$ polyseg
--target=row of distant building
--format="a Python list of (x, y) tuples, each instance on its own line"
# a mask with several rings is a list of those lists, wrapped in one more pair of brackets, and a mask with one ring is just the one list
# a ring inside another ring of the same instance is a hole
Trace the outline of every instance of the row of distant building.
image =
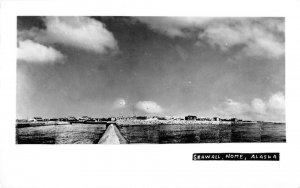
[(247, 122), (253, 122), (251, 121), (243, 120), (235, 118), (228, 118), (228, 119), (216, 117), (208, 118), (210, 117), (199, 117), (192, 115), (187, 115), (189, 116), (181, 117), (177, 117), (167, 116), (163, 117), (157, 116), (123, 116), (117, 117), (99, 118), (95, 118), (87, 116), (76, 117), (72, 116), (70, 117), (54, 118), (50, 118), (34, 117), (30, 119), (17, 119), (17, 122), (43, 122), (52, 121), (71, 122), (96, 122), (107, 121), (128, 120), (175, 120), (196, 121), (221, 121), (238, 122), (242, 122), (240, 121)]
[(70, 116), (70, 117), (52, 118), (32, 117), (34, 118), (28, 119), (17, 119), (17, 122), (44, 122), (51, 121), (56, 122), (54, 121), (69, 122), (84, 122), (89, 121), (93, 122), (108, 121), (113, 121), (116, 119), (109, 117), (111, 118), (94, 118), (87, 116), (78, 117)]

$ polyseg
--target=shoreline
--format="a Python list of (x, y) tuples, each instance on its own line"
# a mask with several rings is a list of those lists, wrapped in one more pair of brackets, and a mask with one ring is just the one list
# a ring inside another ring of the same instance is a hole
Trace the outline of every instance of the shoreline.
[(147, 125), (225, 125), (244, 124), (254, 124), (258, 122), (243, 122), (237, 123), (239, 122), (223, 121), (201, 121), (183, 120), (117, 120), (116, 123), (117, 125), (121, 126), (125, 126), (142, 125), (140, 126)]
[[(229, 125), (231, 126), (245, 124), (249, 125), (250, 124), (284, 124), (286, 123), (276, 122), (271, 122), (241, 121), (236, 122), (230, 121), (203, 121), (183, 120), (117, 120), (113, 122), (110, 123), (114, 123), (118, 126), (145, 126), (166, 125)], [(43, 126), (50, 126), (69, 125), (84, 124), (88, 125), (90, 124), (103, 125), (107, 123), (103, 122), (80, 122), (58, 121), (54, 121), (56, 122), (51, 121), (45, 122), (17, 122), (16, 124), (16, 128), (36, 127)]]

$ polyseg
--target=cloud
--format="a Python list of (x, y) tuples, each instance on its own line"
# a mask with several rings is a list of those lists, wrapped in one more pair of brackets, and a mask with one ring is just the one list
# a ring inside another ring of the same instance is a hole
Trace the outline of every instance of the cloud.
[(197, 17), (199, 18), (191, 17), (138, 17), (137, 19), (142, 22), (148, 25), (153, 30), (161, 33), (171, 37), (188, 37), (190, 33), (191, 32), (196, 28), (203, 26), (212, 20), (213, 20), (213, 18), (207, 17)]
[(214, 111), (219, 115), (226, 117), (232, 117), (247, 118), (245, 115), (245, 113), (249, 111), (250, 107), (248, 104), (235, 101), (231, 99), (227, 99), (225, 102), (218, 107), (214, 107)]
[(210, 45), (218, 47), (225, 52), (234, 46), (241, 45), (243, 46), (242, 52), (246, 55), (251, 56), (262, 56), (278, 58), (284, 55), (284, 44), (283, 35), (282, 31), (277, 28), (272, 28), (275, 30), (272, 30), (265, 25), (263, 21), (257, 20), (240, 20), (227, 23), (223, 23), (211, 25), (206, 28), (203, 32), (199, 34), (199, 39), (207, 40)]
[(152, 101), (140, 101), (136, 103), (135, 107), (140, 110), (148, 113), (161, 113), (163, 110), (156, 102)]
[(283, 56), (285, 51), (284, 42), (284, 35), (285, 31), (284, 26), (284, 18), (216, 18), (190, 17), (192, 18), (184, 17), (161, 17), (157, 18), (153, 17), (139, 17), (138, 19), (149, 26), (153, 30), (171, 37), (191, 37), (195, 36), (195, 44), (200, 45), (203, 43), (207, 43), (214, 48), (218, 48), (224, 52), (231, 49), (232, 47), (239, 46), (241, 50), (241, 55), (252, 56), (261, 56), (269, 58), (278, 58)]
[(231, 99), (227, 99), (224, 103), (217, 107), (215, 107), (213, 111), (219, 115), (223, 117), (235, 117), (245, 119), (259, 120), (284, 122), (285, 120), (285, 98), (282, 92), (278, 92), (271, 95), (268, 100), (264, 101), (262, 99), (256, 98), (252, 100), (250, 104), (235, 101)]
[(43, 19), (46, 27), (45, 29), (41, 29), (33, 28), (31, 30), (21, 31), (18, 34), (20, 39), (21, 38), (27, 37), (44, 44), (52, 44), (57, 43), (93, 52), (102, 54), (107, 52), (110, 50), (117, 50), (118, 46), (117, 42), (111, 32), (107, 30), (104, 24), (92, 18), (86, 17), (54, 17), (46, 17)]
[(121, 109), (119, 108), (123, 108), (126, 106), (126, 102), (125, 99), (121, 98), (119, 99), (117, 99), (114, 103), (114, 105), (113, 103), (114, 108)]
[(263, 100), (256, 98), (252, 100), (251, 105), (253, 109), (253, 111), (254, 111), (261, 114), (265, 114), (266, 112), (266, 108), (267, 106)]
[(63, 63), (64, 58), (65, 58), (63, 54), (55, 49), (54, 48), (45, 46), (38, 43), (36, 43), (30, 40), (26, 40), (24, 41), (19, 41), (18, 44), (17, 56), (18, 60), (19, 60), (31, 63)]
[(283, 93), (279, 92), (271, 96), (268, 102), (269, 107), (271, 107), (273, 109), (280, 110), (284, 110), (285, 108), (285, 95), (284, 97)]

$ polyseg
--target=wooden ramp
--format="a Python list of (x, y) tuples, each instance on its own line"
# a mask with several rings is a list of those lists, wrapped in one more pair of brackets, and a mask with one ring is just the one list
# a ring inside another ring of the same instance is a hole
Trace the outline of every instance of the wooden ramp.
[(118, 129), (115, 124), (110, 124), (107, 128), (105, 132), (99, 141), (98, 144), (126, 144), (128, 143), (124, 137), (123, 137)]

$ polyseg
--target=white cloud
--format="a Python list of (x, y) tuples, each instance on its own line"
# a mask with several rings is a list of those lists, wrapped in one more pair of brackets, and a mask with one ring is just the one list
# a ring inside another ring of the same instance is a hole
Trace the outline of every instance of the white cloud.
[(214, 111), (219, 115), (223, 117), (237, 117), (246, 119), (248, 118), (246, 114), (250, 109), (250, 107), (248, 104), (235, 101), (231, 99), (227, 99), (225, 102), (218, 107), (214, 107)]
[(245, 119), (259, 120), (284, 122), (285, 120), (285, 98), (283, 94), (284, 93), (279, 92), (278, 93), (272, 94), (267, 101), (263, 101), (262, 99), (256, 98), (251, 101), (251, 104), (244, 103), (232, 100), (233, 99), (227, 99), (224, 103), (219, 106), (214, 108), (214, 112), (223, 117), (235, 117)]
[(64, 57), (62, 53), (51, 47), (48, 47), (34, 42), (30, 40), (26, 40), (24, 41), (20, 41), (18, 42), (19, 46), (18, 47), (17, 56), (18, 60), (25, 61), (31, 63), (63, 63)]
[(125, 99), (121, 98), (120, 98), (116, 100), (115, 99), (114, 105), (113, 103), (114, 108), (119, 108), (117, 109), (124, 108), (126, 106), (126, 102)]
[(251, 105), (253, 109), (253, 111), (261, 114), (265, 114), (266, 112), (266, 105), (264, 101), (260, 99), (256, 98), (252, 100)]
[(283, 93), (279, 92), (271, 96), (268, 102), (268, 106), (273, 109), (280, 110), (284, 110), (285, 108), (285, 95), (284, 97)]
[(111, 32), (107, 30), (104, 24), (92, 18), (86, 17), (54, 17), (45, 17), (44, 20), (46, 29), (38, 29), (34, 28), (28, 31), (19, 32), (19, 38), (26, 36), (31, 38), (36, 41), (47, 44), (57, 43), (97, 53), (105, 53), (111, 50), (117, 50), (118, 46), (117, 42)]
[(161, 113), (163, 110), (156, 102), (152, 101), (140, 101), (136, 103), (135, 107), (140, 110), (148, 113)]
[(278, 58), (283, 56), (285, 51), (284, 42), (284, 20), (276, 18), (213, 18), (193, 17), (189, 18), (181, 17), (166, 17), (158, 18), (140, 17), (139, 20), (147, 24), (150, 28), (171, 37), (189, 37), (196, 34), (197, 38), (195, 44), (201, 44), (201, 42), (206, 42), (213, 47), (219, 47), (221, 50), (226, 51), (237, 45), (241, 45), (241, 51), (242, 55), (251, 56), (261, 56), (269, 58)]

